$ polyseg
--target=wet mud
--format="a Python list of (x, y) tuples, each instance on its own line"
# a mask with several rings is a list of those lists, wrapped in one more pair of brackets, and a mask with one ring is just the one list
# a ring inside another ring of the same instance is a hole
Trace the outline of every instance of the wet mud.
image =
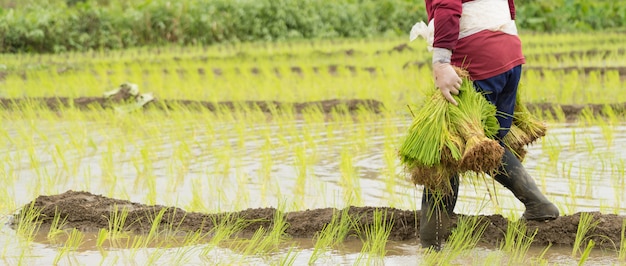
[[(414, 241), (418, 239), (418, 234), (420, 211), (380, 207), (350, 207), (343, 209), (326, 208), (292, 212), (279, 213), (273, 208), (248, 209), (236, 212), (224, 213), (209, 213), (187, 212), (180, 208), (156, 205), (147, 205), (95, 195), (90, 192), (70, 191), (57, 195), (40, 196), (24, 206), (14, 217), (11, 223), (13, 227), (22, 222), (33, 222), (23, 218), (30, 208), (41, 212), (35, 221), (41, 224), (40, 230), (44, 231), (49, 229), (55, 215), (59, 215), (61, 219), (65, 219), (64, 229), (76, 228), (84, 232), (94, 232), (109, 228), (109, 220), (115, 212), (127, 211), (127, 218), (123, 230), (140, 234), (149, 232), (156, 215), (163, 211), (163, 216), (159, 225), (160, 229), (175, 228), (179, 233), (192, 232), (206, 232), (210, 234), (213, 229), (228, 225), (237, 221), (246, 221), (238, 235), (244, 237), (252, 236), (260, 228), (271, 230), (276, 217), (283, 217), (287, 225), (284, 233), (293, 238), (312, 238), (336, 217), (341, 219), (349, 217), (352, 222), (350, 235), (359, 237), (357, 227), (364, 228), (373, 224), (375, 212), (381, 211), (388, 222), (393, 223), (389, 239), (395, 241)], [(529, 234), (537, 232), (532, 243), (537, 246), (572, 246), (575, 240), (581, 213), (559, 217), (555, 220), (545, 222), (525, 221)], [(593, 240), (598, 248), (615, 249), (622, 240), (621, 231), (625, 216), (592, 212), (593, 221), (598, 223), (587, 235), (583, 243)], [(509, 221), (500, 215), (481, 215), (479, 220), (487, 226), (481, 240), (484, 245), (496, 247), (503, 241)], [(458, 218), (466, 215), (454, 215), (452, 229), (456, 226)]]

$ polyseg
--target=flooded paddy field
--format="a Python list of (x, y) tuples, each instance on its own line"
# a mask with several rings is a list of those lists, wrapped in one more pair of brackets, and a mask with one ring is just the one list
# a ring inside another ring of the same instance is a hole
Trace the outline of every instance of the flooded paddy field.
[[(152, 248), (108, 244), (97, 247), (88, 237), (96, 238), (100, 229), (109, 229), (109, 221), (102, 217), (114, 207), (128, 206), (130, 202), (115, 203), (115, 198), (142, 204), (139, 212), (155, 214), (165, 206), (176, 207), (181, 214), (188, 210), (194, 212), (177, 218), (180, 231), (193, 232), (201, 228), (201, 217), (213, 222), (219, 213), (234, 213), (259, 222), (242, 231), (249, 238), (261, 227), (270, 228), (277, 212), (284, 212), (288, 225), (284, 231), (284, 239), (270, 257), (292, 256), (295, 261), (308, 259), (314, 250), (316, 236), (335, 214), (350, 206), (349, 215), (362, 214), (373, 216), (374, 209), (384, 210), (395, 218), (382, 263), (399, 263), (418, 260), (425, 254), (420, 248), (415, 229), (421, 190), (410, 183), (394, 156), (395, 140), (400, 139), (411, 119), (377, 115), (345, 116), (330, 121), (321, 115), (318, 123), (305, 119), (278, 121), (248, 117), (246, 123), (208, 119), (209, 115), (193, 114), (162, 116), (148, 113), (118, 117), (113, 121), (86, 121), (87, 115), (78, 121), (64, 121), (66, 117), (57, 117), (52, 120), (2, 121), (7, 138), (3, 152), (5, 177), (2, 186), (6, 211), (15, 210), (35, 199), (32, 195), (50, 195), (36, 200), (40, 207), (47, 206), (48, 218), (66, 208), (68, 228), (75, 227), (84, 230), (85, 238), (71, 259), (88, 264), (93, 260), (109, 262), (124, 258), (140, 263), (151, 258)], [(548, 135), (530, 148), (524, 163), (541, 188), (566, 216), (554, 222), (556, 230), (541, 224), (533, 250), (552, 241), (555, 245), (542, 258), (555, 262), (577, 261), (570, 253), (580, 212), (594, 212), (598, 219), (611, 222), (610, 230), (620, 230), (626, 210), (624, 171), (626, 152), (618, 147), (626, 144), (626, 124), (620, 123), (604, 128), (573, 123), (550, 123)], [(466, 176), (462, 181), (456, 213), (467, 215), (484, 215), (494, 223), (507, 224), (506, 218), (517, 220), (523, 211), (523, 206), (508, 191), (487, 177)], [(248, 264), (258, 260), (268, 264), (275, 263), (270, 258), (238, 255), (236, 250), (211, 246), (207, 235), (202, 241), (177, 247), (174, 240), (165, 241), (160, 259), (183, 259), (202, 264), (223, 256), (226, 261)], [(19, 252), (25, 261), (48, 262), (60, 247), (47, 237), (36, 234), (28, 248), (6, 220), (0, 239), (8, 253)], [(327, 253), (319, 262), (351, 263), (363, 259), (363, 242), (356, 235)], [(492, 257), (503, 236), (496, 226), (468, 256), (479, 261)], [(615, 260), (615, 251), (596, 251), (589, 260)], [(145, 233), (150, 231), (151, 223), (128, 225), (127, 230)], [(196, 255), (208, 249), (215, 255), (205, 257)], [(176, 258), (174, 254), (184, 249), (188, 257)], [(598, 242), (607, 250), (612, 249), (610, 241)], [(6, 255), (7, 261), (16, 261), (21, 258)], [(142, 254), (127, 258), (126, 252)], [(211, 226), (204, 225), (205, 233), (210, 233)], [(24, 137), (26, 131), (38, 133)], [(558, 239), (570, 239), (559, 244)], [(150, 209), (155, 204), (161, 208)]]
[[(624, 83), (623, 35), (601, 35), (529, 36), (525, 45), (528, 62), (521, 92), (534, 113), (549, 126), (547, 135), (529, 147), (524, 164), (548, 198), (557, 205), (563, 217), (549, 223), (518, 223), (524, 207), (512, 194), (487, 176), (463, 175), (454, 223), (458, 235), (477, 229), (483, 233), (467, 246), (434, 253), (421, 249), (417, 234), (421, 189), (412, 184), (399, 161), (396, 151), (412, 120), (407, 105), (423, 100), (424, 91), (433, 88), (427, 53), (396, 40), (357, 41), (185, 48), (150, 48), (120, 52), (83, 53), (54, 56), (6, 55), (6, 64), (0, 74), (0, 264), (142, 265), (147, 264), (341, 265), (364, 264), (575, 264), (582, 261), (592, 264), (621, 264), (626, 258), (625, 226), (626, 204), (626, 131)], [(133, 101), (111, 102), (102, 94), (124, 82), (132, 82), (155, 98), (144, 106)], [(522, 233), (506, 233), (509, 227)]]

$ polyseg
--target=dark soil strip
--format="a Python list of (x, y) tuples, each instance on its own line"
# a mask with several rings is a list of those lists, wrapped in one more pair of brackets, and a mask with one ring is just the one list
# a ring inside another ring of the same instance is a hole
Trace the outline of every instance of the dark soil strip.
[[(203, 213), (187, 212), (179, 208), (160, 206), (150, 206), (123, 200), (109, 198), (85, 192), (68, 191), (59, 195), (39, 196), (32, 202), (25, 205), (12, 222), (13, 227), (20, 222), (21, 213), (33, 206), (42, 212), (38, 220), (42, 223), (41, 231), (49, 227), (56, 213), (66, 220), (65, 228), (76, 228), (85, 232), (96, 232), (103, 228), (108, 229), (108, 218), (114, 210), (121, 210), (125, 208), (128, 212), (126, 223), (127, 230), (139, 233), (148, 233), (156, 214), (165, 208), (165, 213), (160, 224), (161, 228), (176, 228), (183, 232), (194, 232), (201, 231), (208, 232), (216, 226), (234, 221), (236, 219), (242, 219), (248, 222), (241, 232), (241, 236), (250, 236), (260, 228), (271, 229), (277, 210), (273, 208), (247, 209), (240, 212), (207, 214)], [(367, 227), (373, 224), (375, 211), (387, 212), (386, 219), (393, 224), (389, 240), (402, 241), (416, 239), (420, 211), (402, 210), (393, 208), (371, 207), (350, 207), (343, 210), (327, 208), (284, 213), (285, 220), (288, 224), (285, 234), (297, 238), (311, 238), (331, 222), (334, 215), (341, 215), (345, 211), (357, 226)], [(528, 233), (537, 231), (533, 244), (543, 246), (550, 244), (570, 246), (574, 243), (581, 212), (570, 216), (563, 216), (548, 222), (527, 222)], [(593, 216), (598, 225), (588, 233), (586, 241), (593, 239), (598, 247), (613, 249), (621, 242), (621, 228), (625, 217), (594, 212)], [(495, 247), (503, 240), (508, 221), (500, 215), (479, 216), (487, 226), (482, 238), (482, 242)], [(457, 217), (454, 217), (452, 227), (456, 226)], [(353, 229), (352, 234), (357, 233)]]
[[(353, 99), (343, 100), (335, 99), (307, 102), (298, 102), (294, 103), (273, 101), (241, 101), (235, 102), (231, 101), (215, 102), (184, 100), (156, 100), (145, 104), (145, 109), (173, 110), (184, 108), (188, 110), (208, 110), (213, 112), (220, 111), (231, 111), (242, 108), (255, 109), (268, 113), (289, 109), (297, 113), (301, 113), (305, 110), (314, 108), (325, 113), (330, 113), (334, 111), (342, 111), (353, 112), (365, 110), (378, 113), (385, 109), (382, 102), (371, 99)], [(131, 101), (125, 96), (116, 95), (112, 98), (96, 97), (82, 97), (73, 99), (64, 97), (56, 98), (0, 98), (0, 109), (9, 110), (19, 110), (27, 106), (35, 106), (55, 111), (68, 108), (76, 108), (80, 110), (94, 110), (109, 109), (126, 101)], [(575, 121), (587, 108), (589, 113), (595, 116), (608, 116), (604, 109), (606, 105), (611, 107), (613, 114), (619, 117), (626, 117), (626, 103), (572, 105), (561, 105), (550, 103), (526, 103), (528, 109), (533, 112), (541, 111), (555, 117), (559, 108), (563, 113), (568, 121)]]
[[(311, 108), (316, 108), (325, 113), (329, 113), (333, 111), (346, 111), (353, 112), (361, 110), (371, 111), (377, 113), (381, 112), (383, 108), (382, 102), (371, 99), (351, 99), (345, 100), (331, 99), (327, 100), (304, 102), (298, 102), (294, 103), (273, 101), (239, 101), (235, 102), (231, 101), (216, 102), (185, 100), (155, 100), (146, 104), (144, 108), (163, 110), (174, 110), (184, 108), (188, 110), (200, 110), (205, 109), (211, 111), (232, 111), (243, 107), (248, 108), (257, 109), (267, 113), (271, 113), (275, 111), (290, 109), (298, 113)], [(80, 110), (92, 110), (109, 109), (122, 103), (123, 101), (100, 97), (82, 97), (73, 99), (65, 97), (59, 97), (57, 98), (0, 98), (0, 109), (9, 110), (19, 110), (27, 106), (35, 106), (41, 108), (46, 108), (55, 111), (70, 108), (76, 108)], [(129, 99), (125, 103), (130, 103)]]

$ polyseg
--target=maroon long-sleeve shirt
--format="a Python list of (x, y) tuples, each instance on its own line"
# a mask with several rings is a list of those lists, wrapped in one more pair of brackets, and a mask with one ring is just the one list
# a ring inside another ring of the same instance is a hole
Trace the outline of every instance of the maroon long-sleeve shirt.
[[(429, 21), (434, 19), (435, 29), (433, 47), (449, 49), (453, 52), (452, 57), (452, 64), (462, 67), (467, 68), (471, 77), (475, 80), (485, 79), (502, 73), (517, 65), (525, 63), (521, 48), (521, 42), (518, 36), (496, 31), (484, 30), (466, 37), (459, 39), (459, 31), (460, 20), (462, 13), (462, 4), (474, 0), (425, 0), (427, 14)], [(508, 0), (511, 19), (515, 19), (515, 9), (514, 0)]]

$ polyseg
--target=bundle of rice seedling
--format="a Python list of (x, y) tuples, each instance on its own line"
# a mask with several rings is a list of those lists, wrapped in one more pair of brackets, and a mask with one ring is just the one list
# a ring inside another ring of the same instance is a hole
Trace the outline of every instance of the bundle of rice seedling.
[[(487, 172), (497, 168), (499, 165), (504, 151), (498, 142), (493, 139), (498, 130), (499, 126), (495, 117), (496, 111), (496, 107), (487, 101), (481, 93), (475, 91), (471, 83), (467, 79), (461, 87), (457, 102), (458, 106), (451, 105), (449, 109), (451, 121), (465, 143), (464, 150), (459, 168), (464, 171)], [(494, 123), (498, 126), (493, 127)]]
[(521, 161), (523, 161), (527, 152), (525, 146), (531, 143), (531, 138), (529, 135), (514, 124), (513, 124), (503, 139), (503, 142), (506, 147), (514, 153), (517, 158)]
[(521, 99), (521, 95), (520, 91), (522, 87), (520, 83), (516, 97), (516, 103), (515, 107), (514, 114), (513, 124), (518, 127), (527, 134), (530, 138), (529, 142), (525, 144), (530, 144), (542, 137), (546, 135), (547, 128), (545, 124), (534, 117), (530, 111), (526, 107)]
[(503, 142), (507, 148), (509, 148), (516, 156), (521, 161), (523, 161), (527, 152), (526, 150), (526, 146), (531, 144), (541, 137), (545, 136), (547, 129), (546, 125), (542, 122), (535, 118), (525, 105), (521, 99), (522, 98), (519, 88), (516, 97), (516, 104), (513, 117), (513, 123), (506, 136), (504, 137)]
[(462, 142), (455, 132), (450, 126), (448, 111), (449, 104), (442, 94), (433, 90), (428, 99), (413, 115), (413, 121), (408, 131), (398, 152), (401, 162), (410, 173), (413, 183), (426, 186), (432, 189), (440, 189), (449, 191), (450, 186), (446, 183), (452, 175), (457, 173), (457, 168), (458, 162), (461, 158)]
[(489, 138), (494, 137), (499, 129), (499, 125), (495, 116), (496, 108), (487, 101), (480, 93), (475, 91), (469, 78), (461, 73), (464, 80), (463, 85), (458, 96), (454, 96), (459, 105), (455, 106), (449, 103), (439, 91), (434, 90), (426, 102), (417, 112), (399, 151), (399, 155), (403, 164), (411, 174), (412, 181), (416, 184), (423, 185), (432, 189), (439, 189), (445, 192), (450, 190), (449, 180), (452, 175), (467, 171), (486, 172), (497, 169), (504, 151), (497, 141)]
[(451, 132), (449, 126), (448, 107), (448, 103), (444, 97), (439, 93), (433, 93), (425, 104), (414, 115), (414, 119), (399, 151), (399, 155), (403, 164), (409, 167), (420, 166), (424, 166), (429, 167), (440, 164), (442, 156), (442, 151), (446, 147), (457, 161), (460, 157), (460, 153), (451, 136), (454, 132)]

